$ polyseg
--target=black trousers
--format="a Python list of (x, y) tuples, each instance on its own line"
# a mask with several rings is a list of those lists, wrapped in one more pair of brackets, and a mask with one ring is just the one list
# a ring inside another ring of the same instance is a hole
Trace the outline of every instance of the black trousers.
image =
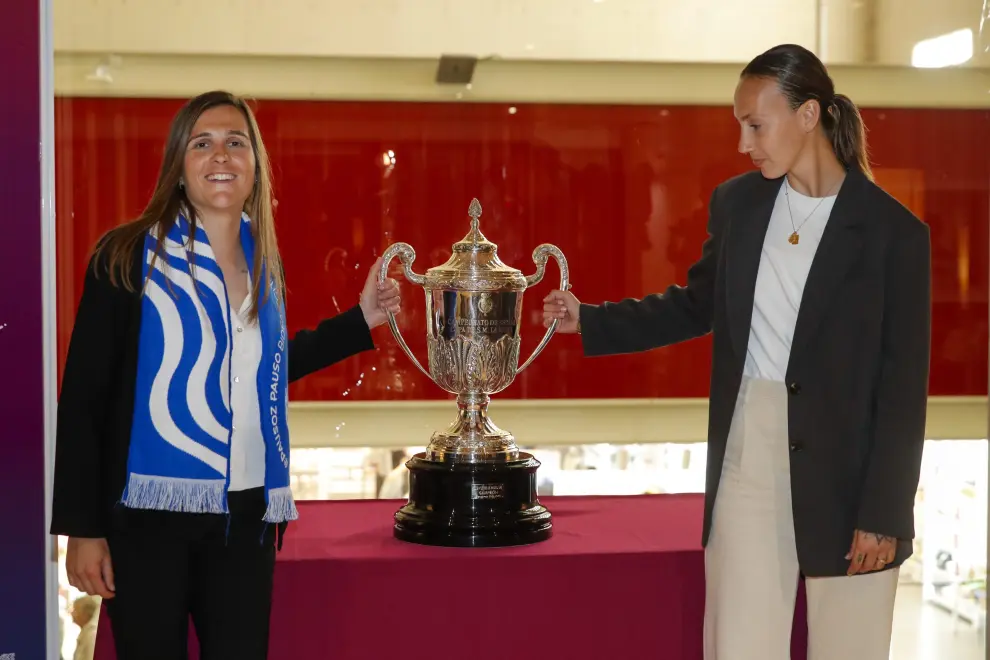
[(262, 488), (229, 494), (230, 520), (222, 515), (130, 510), (119, 506), (115, 514), (115, 524), (109, 542), (116, 591), (114, 598), (106, 601), (118, 660), (186, 660), (190, 618), (198, 638), (201, 660), (265, 660), (268, 650), (272, 587), (276, 548), (276, 527), (262, 522), (265, 506)]

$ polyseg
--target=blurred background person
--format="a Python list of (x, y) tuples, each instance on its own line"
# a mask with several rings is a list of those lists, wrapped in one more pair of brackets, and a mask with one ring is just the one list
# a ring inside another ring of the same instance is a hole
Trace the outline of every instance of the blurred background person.
[(97, 596), (86, 595), (73, 600), (71, 611), (72, 622), (81, 629), (76, 639), (76, 645), (72, 660), (92, 660), (94, 656), (96, 636), (98, 625), (101, 599)]

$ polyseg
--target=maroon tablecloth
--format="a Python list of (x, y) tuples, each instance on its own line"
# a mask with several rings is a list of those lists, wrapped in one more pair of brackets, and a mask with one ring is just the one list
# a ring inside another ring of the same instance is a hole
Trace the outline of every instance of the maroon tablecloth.
[[(696, 495), (659, 495), (651, 496), (541, 498), (554, 515), (555, 531), (551, 540), (531, 546), (491, 549), (434, 548), (399, 542), (391, 537), (391, 519), (400, 502), (375, 500), (300, 503), (300, 520), (291, 526), (275, 570), (270, 658), (276, 660), (324, 659), (329, 660), (504, 660), (701, 659), (704, 598), (704, 564), (700, 541), (702, 498)], [(114, 660), (112, 639), (104, 613), (94, 660)], [(805, 630), (795, 634), (795, 649), (804, 648)]]

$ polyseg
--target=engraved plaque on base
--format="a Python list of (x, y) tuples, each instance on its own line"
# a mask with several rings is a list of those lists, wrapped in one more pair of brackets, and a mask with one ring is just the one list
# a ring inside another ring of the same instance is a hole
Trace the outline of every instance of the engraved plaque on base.
[(396, 341), (418, 369), (440, 387), (456, 396), (457, 416), (448, 428), (434, 433), (425, 452), (419, 453), (407, 463), (410, 473), (410, 501), (395, 514), (394, 536), (403, 540), (433, 545), (470, 546), (499, 546), (538, 542), (552, 535), (551, 513), (538, 502), (535, 476), (540, 463), (530, 454), (520, 451), (512, 434), (494, 425), (487, 413), (490, 396), (504, 390), (542, 351), (556, 330), (556, 320), (548, 329), (531, 356), (519, 366), (520, 324), (525, 289), (542, 281), (548, 259), (552, 256), (559, 264), (562, 291), (570, 287), (567, 261), (558, 247), (543, 243), (532, 252), (537, 271), (529, 277), (499, 261), (497, 247), (480, 232), (481, 205), (475, 198), (469, 207), (470, 231), (461, 241), (453, 244), (451, 259), (419, 276), (412, 269), (416, 252), (406, 243), (395, 243), (385, 251), (378, 281), (384, 281), (391, 261), (398, 256), (407, 280), (424, 288), (426, 298), (428, 369), (423, 367), (407, 346), (391, 313), (388, 322)]

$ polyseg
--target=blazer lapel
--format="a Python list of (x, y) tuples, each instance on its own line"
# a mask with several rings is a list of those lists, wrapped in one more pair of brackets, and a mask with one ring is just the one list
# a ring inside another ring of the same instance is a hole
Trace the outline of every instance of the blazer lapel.
[(756, 281), (761, 258), (762, 248), (776, 198), (782, 184), (782, 179), (768, 180), (761, 177), (755, 181), (750, 197), (743, 204), (745, 211), (739, 211), (735, 218), (730, 222), (726, 242), (726, 285), (727, 317), (732, 344), (738, 356), (745, 358), (750, 331)]
[(791, 347), (791, 356), (800, 350), (813, 335), (825, 314), (837, 288), (859, 256), (862, 245), (861, 226), (863, 218), (862, 211), (864, 207), (862, 201), (868, 182), (864, 175), (855, 170), (850, 170), (839, 192), (809, 272), (802, 296)]

